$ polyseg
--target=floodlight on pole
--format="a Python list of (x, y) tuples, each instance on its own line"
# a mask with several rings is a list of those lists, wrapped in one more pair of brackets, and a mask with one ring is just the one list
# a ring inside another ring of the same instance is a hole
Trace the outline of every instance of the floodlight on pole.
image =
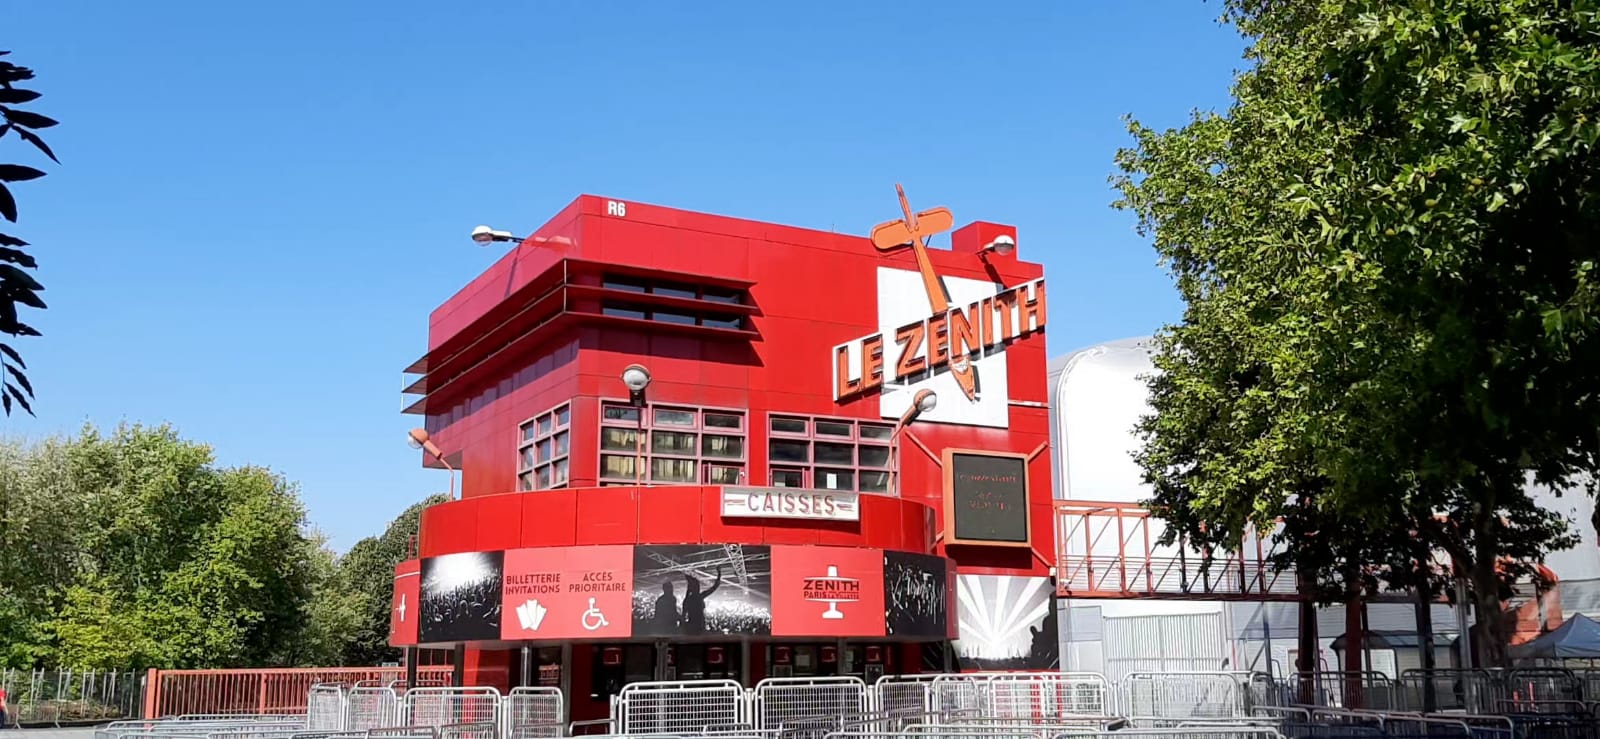
[(986, 258), (990, 254), (1001, 256), (1007, 256), (1011, 254), (1015, 251), (1016, 245), (1014, 238), (1005, 234), (1001, 234), (991, 241), (979, 252), (980, 256)]
[(620, 375), (620, 379), (629, 392), (631, 404), (634, 406), (637, 424), (636, 435), (636, 455), (634, 460), (636, 485), (642, 484), (644, 463), (643, 448), (645, 431), (644, 426), (645, 415), (648, 411), (645, 391), (651, 383), (652, 378), (648, 369), (641, 364), (629, 364)]
[(894, 462), (892, 466), (893, 484), (890, 489), (894, 495), (900, 496), (901, 464), (902, 456), (900, 438), (904, 430), (919, 417), (934, 410), (937, 406), (938, 398), (936, 393), (929, 389), (921, 389), (915, 393), (907, 409), (900, 418), (890, 438), (890, 450), (894, 457)]
[(487, 246), (496, 242), (519, 242), (523, 240), (507, 231), (496, 230), (486, 225), (479, 225), (472, 230), (471, 239), (480, 246)]
[(408, 433), (408, 443), (412, 448), (422, 450), (435, 459), (449, 471), (450, 500), (456, 499), (455, 488), (455, 480), (456, 470), (445, 458), (441, 450), (431, 440), (429, 433), (423, 428), (413, 428)]

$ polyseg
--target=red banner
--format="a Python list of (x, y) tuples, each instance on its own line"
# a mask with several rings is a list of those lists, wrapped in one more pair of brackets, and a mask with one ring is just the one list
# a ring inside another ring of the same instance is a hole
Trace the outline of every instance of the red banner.
[(837, 547), (772, 546), (771, 550), (772, 564), (772, 634), (777, 635), (860, 637), (883, 636), (885, 632), (884, 581), (883, 577), (884, 557), (882, 550)]
[(417, 643), (419, 630), (420, 574), (414, 569), (408, 573), (395, 575), (391, 606), (391, 625), (389, 641), (391, 645), (412, 645)]
[(626, 545), (559, 548), (536, 548), (512, 550), (505, 553), (501, 623), (501, 637), (508, 640), (625, 638), (631, 635), (631, 604), (634, 547)]

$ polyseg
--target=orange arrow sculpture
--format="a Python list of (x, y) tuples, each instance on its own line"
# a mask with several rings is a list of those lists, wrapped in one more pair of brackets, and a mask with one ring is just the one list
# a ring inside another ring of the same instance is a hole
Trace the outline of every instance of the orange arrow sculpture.
[[(927, 252), (927, 239), (933, 235), (950, 230), (955, 222), (949, 208), (936, 207), (913, 214), (902, 186), (897, 183), (896, 188), (903, 215), (902, 219), (881, 223), (871, 230), (870, 239), (877, 249), (886, 254), (908, 246), (912, 249), (934, 316), (943, 316), (949, 312), (949, 296), (943, 282), (934, 270)], [(969, 400), (976, 400), (976, 369), (967, 357), (951, 357), (950, 371)]]

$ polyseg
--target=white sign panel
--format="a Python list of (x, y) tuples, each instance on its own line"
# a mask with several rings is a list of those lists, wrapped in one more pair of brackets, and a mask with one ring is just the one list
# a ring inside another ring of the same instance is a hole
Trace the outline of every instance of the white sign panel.
[(859, 499), (857, 493), (849, 492), (773, 487), (724, 487), (722, 494), (722, 516), (728, 518), (768, 518), (845, 521), (860, 521)]

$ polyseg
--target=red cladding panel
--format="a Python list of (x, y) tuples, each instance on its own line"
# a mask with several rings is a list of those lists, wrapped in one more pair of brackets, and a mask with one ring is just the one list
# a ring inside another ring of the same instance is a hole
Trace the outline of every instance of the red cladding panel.
[(778, 634), (849, 637), (880, 636), (884, 635), (884, 556), (881, 550), (834, 547), (808, 547), (774, 546), (771, 551), (772, 563), (773, 633)]
[[(423, 512), (424, 539), (422, 558), (454, 553), (568, 545), (722, 543), (866, 547), (926, 553), (934, 549), (933, 513), (927, 502), (874, 495), (859, 496), (860, 521), (786, 520), (721, 516), (722, 488), (714, 486), (668, 486), (637, 488), (626, 486), (475, 497), (431, 506)], [(1050, 516), (1041, 516), (1035, 524), (1050, 525)]]
[(633, 546), (594, 546), (584, 547), (510, 550), (505, 555), (501, 636), (505, 640), (626, 638), (631, 635), (631, 604), (633, 557)]
[(389, 642), (391, 646), (404, 646), (415, 645), (418, 640), (418, 625), (417, 620), (420, 586), (420, 579), (417, 560), (404, 562), (398, 567), (394, 582), (390, 614), (391, 620)]

